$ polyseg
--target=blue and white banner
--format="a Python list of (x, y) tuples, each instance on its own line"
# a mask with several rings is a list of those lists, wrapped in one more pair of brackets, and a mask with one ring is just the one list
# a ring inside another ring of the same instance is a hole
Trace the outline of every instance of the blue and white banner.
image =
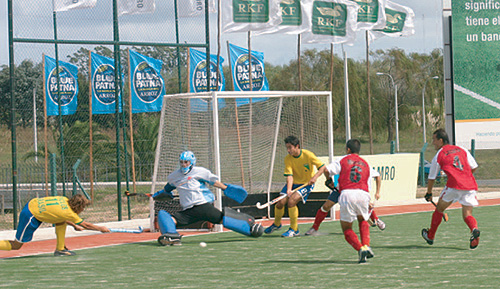
[[(113, 59), (93, 53), (91, 53), (91, 72), (92, 80), (91, 78), (92, 96), (92, 114), (110, 114), (116, 112), (115, 93), (115, 76), (114, 59)], [(121, 94), (119, 94), (119, 106), (120, 104), (119, 112), (122, 112), (122, 107)], [(122, 80), (124, 80), (124, 76), (122, 73)]]
[[(248, 49), (243, 48), (229, 43), (230, 56), (231, 60), (233, 82), (235, 91), (250, 91), (249, 70), (249, 60)], [(251, 64), (252, 74), (251, 72), (252, 80), (252, 84), (253, 88), (252, 91), (269, 91), (269, 85), (265, 74), (264, 59), (264, 55), (262, 52), (252, 51), (252, 60)], [(260, 98), (258, 99), (253, 99), (253, 102), (264, 100), (268, 98)], [(237, 99), (237, 104), (242, 104), (243, 99)], [(246, 103), (248, 103), (248, 99), (246, 99)]]
[(78, 82), (78, 68), (74, 65), (63, 61), (59, 61), (59, 80), (60, 88), (58, 94), (58, 86), (56, 66), (56, 59), (46, 56), (44, 60), (45, 78), (46, 101), (47, 105), (47, 116), (59, 115), (59, 101), (61, 106), (61, 115), (69, 115), (75, 113), (77, 108)]
[(164, 81), (161, 75), (162, 61), (142, 55), (132, 50), (129, 50), (131, 71), (130, 77), (132, 102), (132, 113), (152, 112), (161, 111), (163, 97), (165, 93)]

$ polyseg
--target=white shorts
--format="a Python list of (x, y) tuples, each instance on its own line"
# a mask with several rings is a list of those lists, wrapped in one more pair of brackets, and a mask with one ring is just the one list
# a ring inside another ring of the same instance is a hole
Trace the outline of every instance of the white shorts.
[(476, 193), (478, 193), (474, 190), (459, 190), (452, 188), (446, 187), (445, 185), (445, 187), (441, 193), (440, 198), (441, 198), (446, 202), (454, 202), (458, 201), (461, 205), (468, 206), (477, 206), (478, 202), (476, 197)]
[(343, 190), (340, 195), (339, 199), (340, 211), (340, 220), (346, 222), (351, 223), (357, 220), (357, 216), (360, 215), (366, 220), (370, 217), (368, 206), (369, 208), (370, 197), (369, 193), (362, 190), (354, 190)]

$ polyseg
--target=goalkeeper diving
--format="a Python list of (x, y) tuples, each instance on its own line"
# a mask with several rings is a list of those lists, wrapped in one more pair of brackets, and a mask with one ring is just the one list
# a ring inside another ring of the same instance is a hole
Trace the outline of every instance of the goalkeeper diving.
[(177, 231), (177, 226), (183, 226), (195, 223), (199, 221), (208, 221), (214, 224), (221, 224), (225, 227), (241, 234), (249, 236), (258, 237), (262, 235), (263, 231), (261, 224), (255, 223), (255, 219), (251, 216), (226, 207), (221, 211), (214, 206), (215, 196), (206, 185), (211, 185), (223, 190), (226, 196), (235, 200), (240, 203), (245, 199), (248, 194), (244, 188), (239, 186), (220, 182), (218, 177), (203, 167), (195, 166), (196, 162), (196, 158), (193, 152), (189, 151), (184, 151), (179, 155), (180, 168), (170, 174), (167, 178), (167, 183), (163, 189), (152, 195), (153, 200), (163, 200), (173, 198), (172, 190), (177, 189), (182, 210), (171, 215), (163, 209), (158, 212), (158, 223), (161, 233), (158, 242), (162, 245), (181, 245), (181, 236)]

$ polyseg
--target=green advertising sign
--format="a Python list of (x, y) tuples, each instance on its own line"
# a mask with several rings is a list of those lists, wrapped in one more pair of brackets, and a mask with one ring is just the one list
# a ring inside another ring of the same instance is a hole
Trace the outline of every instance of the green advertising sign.
[(233, 0), (233, 21), (236, 23), (264, 23), (269, 21), (269, 0)]
[(300, 0), (282, 0), (280, 4), (281, 13), (283, 21), (280, 25), (294, 26), (298, 26), (302, 24), (302, 12)]
[(380, 31), (387, 33), (393, 33), (402, 32), (405, 24), (406, 17), (406, 13), (386, 8), (385, 10), (386, 14), (386, 27)]
[(357, 3), (360, 7), (358, 11), (358, 22), (362, 22), (375, 23), (378, 21), (379, 1), (375, 0), (350, 0)]
[(332, 2), (315, 1), (313, 5), (312, 22), (312, 33), (316, 34), (334, 36), (346, 36), (347, 8), (345, 4), (332, 3)]

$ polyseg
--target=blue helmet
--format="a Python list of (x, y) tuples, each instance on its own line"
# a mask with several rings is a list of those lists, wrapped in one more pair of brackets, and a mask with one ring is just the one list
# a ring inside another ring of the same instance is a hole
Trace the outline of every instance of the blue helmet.
[(181, 170), (183, 174), (187, 174), (192, 168), (196, 163), (196, 158), (193, 152), (191, 151), (185, 151), (180, 154), (179, 159), (181, 161), (190, 161), (190, 166), (188, 167), (182, 167), (181, 165)]

